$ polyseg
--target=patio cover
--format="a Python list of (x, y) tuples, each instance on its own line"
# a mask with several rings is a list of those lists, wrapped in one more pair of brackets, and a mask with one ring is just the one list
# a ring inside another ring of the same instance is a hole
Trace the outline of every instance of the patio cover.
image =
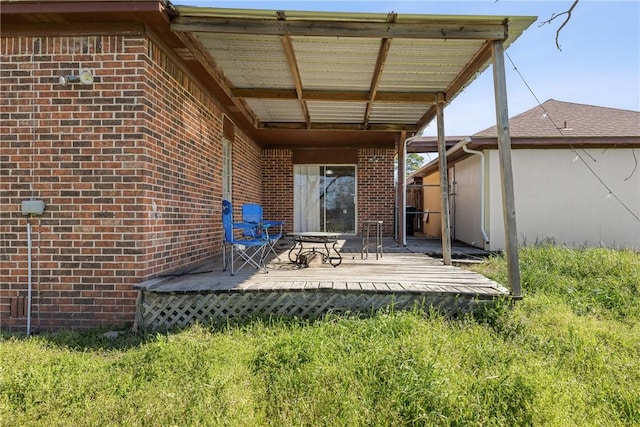
[(491, 58), (491, 41), (499, 40), (506, 48), (534, 21), (535, 17), (409, 15), (390, 14), (246, 10), (177, 6), (171, 27), (231, 101), (229, 109), (251, 124), (253, 138), (264, 147), (344, 145), (346, 140), (352, 145), (365, 144), (394, 147), (403, 131), (408, 136), (418, 133), (435, 118), (438, 93), (448, 103), (487, 67)]

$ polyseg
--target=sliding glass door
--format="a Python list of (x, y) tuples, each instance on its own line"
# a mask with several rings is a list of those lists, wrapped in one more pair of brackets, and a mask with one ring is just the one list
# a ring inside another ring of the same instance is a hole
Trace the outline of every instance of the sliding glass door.
[(338, 166), (324, 166), (324, 175), (321, 179), (322, 183), (320, 188), (324, 188), (324, 193), (321, 197), (321, 221), (324, 225), (325, 231), (332, 232), (337, 232), (347, 234), (355, 234), (356, 207), (355, 166), (345, 165)]
[(294, 228), (296, 232), (309, 231), (323, 231), (350, 234), (355, 234), (356, 214), (356, 169), (354, 165), (294, 165)]

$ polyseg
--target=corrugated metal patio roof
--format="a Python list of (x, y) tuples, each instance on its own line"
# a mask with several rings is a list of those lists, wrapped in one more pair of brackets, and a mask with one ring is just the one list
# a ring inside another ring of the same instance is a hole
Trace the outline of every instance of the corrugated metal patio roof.
[(507, 47), (534, 21), (534, 17), (416, 15), (249, 10), (176, 6), (177, 15), (170, 26), (190, 48), (232, 100), (235, 108), (251, 122), (260, 135), (270, 130), (346, 130), (413, 134), (425, 127), (434, 117), (437, 94), (441, 92), (447, 104), (488, 65), (491, 56), (490, 41), (501, 40)]

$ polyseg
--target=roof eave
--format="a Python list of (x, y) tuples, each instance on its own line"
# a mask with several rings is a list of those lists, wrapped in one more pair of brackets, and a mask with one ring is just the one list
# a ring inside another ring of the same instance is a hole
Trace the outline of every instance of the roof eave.
[[(640, 136), (581, 137), (576, 137), (511, 137), (511, 148), (515, 150), (528, 149), (542, 149), (546, 150), (561, 149), (609, 149), (613, 148), (622, 149), (633, 149), (640, 148)], [(456, 145), (447, 150), (446, 156), (448, 165), (453, 165), (473, 155), (463, 151), (462, 146), (466, 144), (468, 148), (481, 151), (498, 149), (497, 138), (485, 137), (469, 137), (460, 140)], [(416, 178), (428, 176), (439, 170), (439, 162), (437, 158), (411, 174), (408, 178)]]

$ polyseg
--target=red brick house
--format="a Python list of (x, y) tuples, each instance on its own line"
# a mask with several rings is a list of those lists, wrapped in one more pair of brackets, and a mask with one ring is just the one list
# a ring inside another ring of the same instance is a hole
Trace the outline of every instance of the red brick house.
[[(419, 132), (480, 71), (489, 66), (494, 42), (507, 47), (534, 19), (530, 17), (453, 17), (277, 12), (175, 7), (165, 0), (119, 1), (2, 1), (1, 117), (0, 294), (0, 329), (22, 329), (26, 321), (28, 280), (39, 293), (32, 307), (33, 321), (43, 328), (96, 326), (130, 323), (136, 314), (134, 284), (199, 262), (220, 252), (220, 203), (228, 196), (237, 208), (244, 202), (262, 203), (267, 217), (287, 220), (287, 231), (313, 227), (357, 234), (362, 220), (383, 219), (385, 235), (394, 235), (394, 158), (405, 139)], [(349, 179), (352, 207), (320, 206), (326, 212), (319, 222), (304, 225), (300, 217), (309, 206), (295, 199), (307, 189), (297, 178), (329, 179), (336, 171)], [(43, 214), (23, 215), (22, 202), (32, 200), (45, 202)], [(333, 209), (351, 215), (347, 220), (332, 220), (326, 213)]]

